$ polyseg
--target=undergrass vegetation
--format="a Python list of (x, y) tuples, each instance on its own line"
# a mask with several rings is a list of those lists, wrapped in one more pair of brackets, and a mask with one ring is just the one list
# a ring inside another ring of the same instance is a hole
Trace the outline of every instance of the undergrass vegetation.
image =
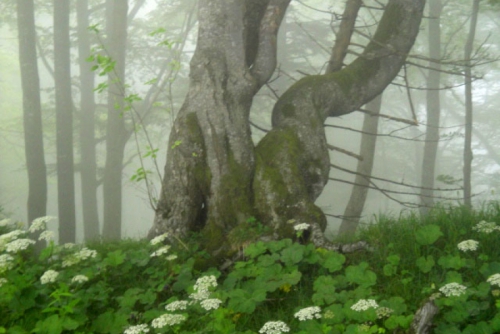
[[(364, 240), (372, 249), (346, 254), (316, 248), (310, 244), (301, 244), (288, 239), (269, 242), (256, 242), (241, 249), (241, 258), (224, 271), (214, 268), (203, 268), (203, 260), (209, 256), (197, 249), (196, 239), (183, 244), (169, 245), (165, 235), (150, 241), (129, 239), (118, 242), (96, 242), (83, 245), (54, 245), (51, 232), (44, 230), (49, 217), (40, 218), (31, 224), (29, 231), (6, 220), (0, 221), (0, 333), (242, 333), (409, 333), (414, 314), (423, 304), (431, 300), (440, 309), (434, 320), (433, 333), (500, 333), (500, 204), (491, 202), (477, 210), (470, 210), (464, 207), (437, 207), (423, 219), (410, 211), (397, 217), (382, 215), (359, 231), (352, 240), (334, 240), (343, 243)], [(47, 242), (46, 248), (37, 254), (31, 237), (36, 236)], [(296, 233), (301, 234), (306, 226), (300, 223)]]

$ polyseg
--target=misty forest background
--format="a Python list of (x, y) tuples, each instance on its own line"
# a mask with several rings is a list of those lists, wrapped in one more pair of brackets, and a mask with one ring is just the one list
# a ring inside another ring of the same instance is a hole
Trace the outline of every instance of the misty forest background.
[[(64, 242), (75, 241), (98, 238), (143, 237), (151, 227), (165, 162), (169, 131), (187, 92), (190, 59), (196, 46), (197, 24), (196, 0), (133, 0), (109, 1), (80, 0), (72, 1), (34, 1), (34, 7), (29, 6), (30, 1), (1, 0), (0, 9), (0, 214), (24, 222), (46, 215), (59, 216), (59, 222), (51, 222), (48, 228), (59, 233), (59, 240)], [(499, 199), (500, 181), (500, 70), (498, 60), (500, 56), (500, 5), (495, 1), (429, 0), (419, 36), (402, 71), (381, 97), (357, 112), (327, 120), (326, 127), (332, 167), (329, 182), (317, 203), (327, 215), (329, 223), (327, 235), (333, 235), (345, 221), (368, 223), (375, 214), (417, 210), (423, 213), (435, 203), (475, 205)], [(293, 83), (306, 75), (323, 73), (326, 68), (335, 36), (342, 21), (345, 1), (296, 0), (291, 2), (278, 35), (278, 69), (254, 100), (251, 115), (253, 140), (256, 144), (271, 127), (271, 110), (278, 97)], [(367, 0), (361, 7), (345, 64), (359, 55), (372, 34), (383, 11), (383, 2)], [(32, 194), (37, 189), (43, 192), (46, 186), (47, 199)], [(20, 64), (24, 64), (26, 84), (22, 86)], [(30, 33), (30, 13), (35, 19), (34, 35)], [(113, 96), (124, 96), (118, 105)]]

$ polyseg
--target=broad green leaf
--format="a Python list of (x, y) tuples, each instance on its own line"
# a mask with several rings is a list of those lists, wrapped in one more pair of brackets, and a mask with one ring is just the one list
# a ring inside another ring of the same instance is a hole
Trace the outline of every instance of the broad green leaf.
[(424, 256), (423, 256), (417, 259), (416, 264), (422, 273), (426, 273), (430, 272), (435, 264), (434, 257), (431, 255), (426, 257)]
[(319, 276), (315, 281), (313, 287), (315, 292), (312, 297), (312, 302), (313, 300), (314, 305), (320, 306), (325, 304), (329, 304), (333, 303), (336, 299), (335, 283), (334, 279), (330, 276)]
[(345, 262), (345, 256), (339, 253), (335, 252), (327, 252), (329, 253), (325, 253), (325, 259), (323, 263), (323, 267), (327, 269), (331, 273), (335, 272), (341, 269), (342, 269), (342, 267)]
[(375, 285), (377, 277), (375, 273), (367, 268), (369, 263), (363, 262), (358, 265), (347, 267), (345, 272), (347, 281), (363, 286), (367, 287)]
[(438, 261), (438, 264), (444, 268), (448, 269), (448, 268), (457, 270), (463, 268), (466, 264), (466, 260), (459, 257), (460, 256), (444, 255), (446, 256), (441, 256)]
[(415, 235), (417, 243), (421, 245), (428, 245), (432, 244), (438, 240), (443, 234), (440, 229), (441, 228), (437, 225), (430, 224), (428, 225), (422, 226), (421, 228), (417, 230)]
[(103, 262), (107, 265), (111, 266), (112, 267), (116, 267), (123, 263), (125, 258), (125, 254), (121, 251), (123, 250), (119, 250), (112, 252), (108, 253), (106, 257)]

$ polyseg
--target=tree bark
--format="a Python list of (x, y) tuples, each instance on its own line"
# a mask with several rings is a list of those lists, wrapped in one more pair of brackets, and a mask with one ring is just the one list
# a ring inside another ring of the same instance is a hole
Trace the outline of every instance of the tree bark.
[(475, 38), (475, 34), (477, 22), (477, 18), (479, 9), (479, 0), (474, 0), (472, 7), (472, 11), (470, 21), (470, 26), (467, 41), (464, 49), (465, 69), (465, 128), (464, 151), (464, 165), (463, 169), (464, 181), (464, 205), (471, 207), (471, 200), (472, 196), (471, 183), (472, 166), (473, 154), (471, 145), (472, 143), (473, 108), (472, 95), (472, 67), (470, 58), (473, 50), (473, 43)]
[(367, 104), (367, 109), (373, 112), (370, 114), (364, 114), (363, 131), (360, 148), (360, 154), (363, 160), (358, 161), (357, 168), (357, 174), (355, 178), (354, 184), (350, 198), (345, 210), (343, 219), (339, 229), (339, 234), (354, 234), (359, 224), (368, 193), (370, 182), (370, 178), (364, 175), (371, 175), (374, 161), (376, 143), (377, 139), (378, 123), (379, 117), (376, 115), (380, 112), (382, 100), (382, 94)]
[(124, 151), (127, 139), (127, 134), (124, 121), (125, 105), (124, 101), (125, 93), (124, 77), (127, 33), (127, 23), (128, 1), (120, 0), (106, 0), (106, 24), (107, 38), (105, 46), (107, 54), (115, 63), (114, 70), (108, 73), (108, 113), (106, 135), (106, 158), (103, 183), (103, 195), (104, 199), (103, 208), (103, 237), (107, 239), (120, 239), (121, 235), (122, 191), (122, 174)]
[(437, 150), (439, 144), (440, 106), (440, 72), (441, 66), (439, 62), (441, 58), (441, 38), (440, 19), (442, 8), (441, 0), (430, 0), (429, 7), (430, 16), (428, 20), (428, 32), (429, 56), (432, 60), (428, 63), (429, 71), (427, 81), (427, 104), (426, 133), (422, 165), (421, 180), (420, 204), (421, 205), (420, 214), (425, 215), (434, 204), (433, 191), (435, 176)]
[(150, 237), (166, 232), (182, 237), (194, 230), (201, 231), (204, 247), (213, 254), (224, 257), (245, 243), (262, 237), (258, 228), (253, 234), (251, 222), (246, 220), (253, 214), (268, 227), (267, 238), (294, 237), (294, 223), (310, 223), (308, 234), (317, 245), (326, 245), (322, 232), (326, 225), (325, 216), (314, 203), (328, 180), (329, 162), (323, 125), (326, 117), (339, 116), (352, 112), (382, 92), (398, 72), (417, 35), (424, 1), (406, 0), (390, 1), (374, 37), (362, 56), (341, 71), (325, 75), (308, 76), (300, 80), (281, 96), (273, 111), (273, 128), (261, 141), (254, 150), (250, 135), (248, 115), (253, 97), (261, 86), (271, 77), (276, 65), (276, 34), (290, 0), (244, 1), (213, 0), (199, 2), (199, 31), (197, 47), (191, 63), (189, 92), (171, 133), (161, 195)]
[(78, 45), (81, 92), (80, 111), (80, 148), (81, 152), (80, 165), (81, 174), (82, 210), (84, 230), (84, 239), (87, 241), (98, 239), (99, 235), (99, 222), (97, 202), (97, 180), (96, 171), (97, 171), (95, 139), (95, 105), (94, 92), (95, 76), (91, 69), (92, 65), (86, 60), (91, 54), (90, 38), (88, 29), (89, 25), (89, 19), (88, 0), (77, 0), (76, 8), (77, 14), (77, 25)]
[(28, 222), (31, 223), (35, 218), (46, 216), (47, 192), (47, 183), (46, 168), (44, 156), (43, 137), (39, 79), (36, 50), (36, 37), (33, 0), (17, 1), (17, 11), (19, 39), (19, 57), (21, 76), (21, 81), (23, 96), (23, 118), (26, 162), (29, 189), (27, 206)]
[(59, 232), (59, 243), (75, 242), (76, 229), (75, 206), (74, 168), (73, 147), (73, 107), (71, 91), (70, 50), (69, 25), (70, 1), (62, 1), (54, 0), (54, 61), (56, 125), (57, 172), (58, 194)]

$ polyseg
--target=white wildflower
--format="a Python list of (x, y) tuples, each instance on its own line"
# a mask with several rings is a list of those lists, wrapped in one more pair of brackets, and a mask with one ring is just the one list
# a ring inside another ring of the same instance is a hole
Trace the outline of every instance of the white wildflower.
[(452, 282), (454, 283), (449, 283), (440, 288), (439, 291), (443, 293), (446, 297), (455, 296), (459, 296), (465, 293), (466, 289), (468, 289), (464, 286), (458, 283)]
[(188, 302), (189, 301), (176, 301), (172, 302), (167, 305), (166, 305), (165, 309), (169, 311), (185, 310), (187, 308)]
[(310, 307), (304, 308), (294, 314), (294, 317), (301, 321), (316, 319), (320, 319), (321, 317), (321, 308), (316, 306), (314, 306)]
[(197, 280), (194, 286), (195, 293), (190, 294), (190, 298), (196, 300), (194, 301), (199, 301), (204, 300), (209, 298), (210, 294), (209, 288), (213, 287), (217, 287), (217, 284), (216, 277), (212, 275), (208, 275), (210, 276), (204, 276), (198, 279)]
[(466, 240), (461, 242), (457, 244), (458, 249), (464, 252), (477, 250), (479, 243), (478, 241), (472, 240)]
[(40, 279), (41, 284), (54, 283), (57, 278), (59, 274), (57, 271), (51, 270), (47, 270), (40, 278)]
[(0, 235), (0, 245), (2, 244), (6, 244), (11, 241), (16, 239), (20, 236), (23, 235), (23, 237), (26, 233), (26, 231), (18, 229), (5, 234)]
[(209, 289), (211, 287), (217, 287), (217, 280), (215, 276), (211, 275), (207, 276), (205, 276), (198, 278), (194, 286), (195, 291), (205, 290)]
[(69, 255), (65, 257), (62, 263), (62, 267), (68, 267), (76, 264), (89, 258), (95, 258), (97, 254), (96, 250), (91, 250), (86, 247), (84, 247), (79, 251), (75, 253)]
[(48, 242), (52, 241), (54, 238), (54, 232), (49, 230), (44, 230), (40, 235), (38, 239), (39, 241), (44, 240)]
[(50, 220), (55, 219), (55, 217), (47, 216), (43, 216), (45, 217), (40, 217), (33, 220), (29, 228), (28, 229), (29, 232), (32, 233), (46, 229), (46, 225)]
[(500, 287), (500, 274), (497, 273), (490, 276), (487, 280), (488, 283), (490, 283), (490, 285), (496, 285)]
[(476, 231), (488, 234), (491, 233), (496, 230), (498, 230), (500, 229), (499, 225), (498, 227), (495, 222), (487, 222), (483, 220), (478, 223), (472, 229)]
[(9, 225), (10, 225), (11, 220), (9, 219), (2, 219), (4, 220), (0, 220), (0, 227), (5, 227)]
[(5, 278), (0, 278), (0, 287), (4, 284), (5, 284), (9, 281)]
[(169, 245), (167, 245), (160, 248), (151, 254), (150, 257), (155, 257), (160, 256), (167, 253), (169, 250), (171, 246)]
[(365, 311), (371, 308), (377, 309), (379, 307), (376, 301), (372, 299), (366, 299), (368, 300), (362, 299), (358, 301), (358, 302), (351, 306), (351, 309), (358, 312)]
[(84, 283), (88, 281), (90, 279), (87, 276), (83, 275), (77, 275), (73, 277), (71, 281), (73, 283)]
[(0, 274), (5, 272), (13, 268), (14, 264), (13, 263), (14, 258), (11, 255), (7, 254), (0, 254)]
[(307, 230), (310, 226), (310, 224), (306, 223), (300, 223), (302, 224), (298, 224), (294, 226), (294, 230), (299, 231)]
[(171, 261), (177, 259), (178, 256), (174, 254), (168, 256), (167, 255), (166, 260)]
[(198, 291), (189, 295), (189, 298), (193, 299), (195, 301), (201, 301), (209, 298), (210, 296), (210, 291), (206, 290), (201, 290), (199, 291)]
[(380, 307), (376, 309), (377, 318), (381, 319), (384, 318), (389, 317), (394, 311), (395, 310), (385, 307)]
[(76, 244), (69, 242), (64, 244), (61, 246), (65, 249), (71, 249), (75, 247), (76, 245)]
[(168, 237), (168, 233), (164, 233), (164, 234), (158, 236), (152, 239), (150, 242), (151, 245), (155, 245), (161, 243)]
[(222, 301), (216, 298), (211, 298), (213, 299), (206, 299), (200, 302), (200, 306), (206, 310), (208, 311), (214, 309), (212, 310), (218, 309)]
[(280, 321), (270, 321), (265, 323), (263, 327), (259, 330), (259, 333), (266, 334), (280, 334), (284, 332), (289, 332), (290, 328), (284, 322)]
[(181, 323), (186, 320), (186, 316), (178, 314), (170, 314), (168, 313), (154, 319), (151, 324), (153, 328), (162, 328), (166, 326), (173, 326)]
[(5, 250), (9, 253), (16, 253), (22, 250), (23, 250), (27, 249), (30, 245), (35, 244), (35, 241), (34, 241), (30, 239), (17, 239), (10, 242), (5, 246)]
[(141, 325), (129, 326), (124, 332), (124, 334), (138, 334), (147, 333), (150, 331), (147, 325), (145, 324), (139, 324)]

